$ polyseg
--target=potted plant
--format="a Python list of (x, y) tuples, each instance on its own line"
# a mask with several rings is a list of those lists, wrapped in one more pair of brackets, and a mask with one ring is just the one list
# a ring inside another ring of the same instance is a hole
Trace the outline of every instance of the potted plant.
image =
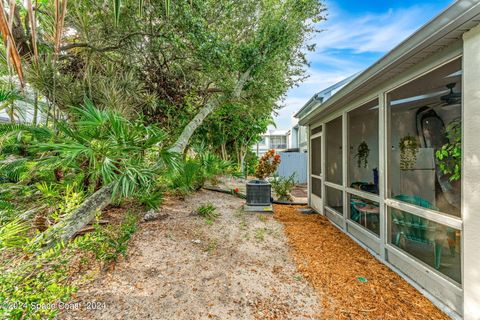
[(255, 175), (257, 179), (247, 182), (246, 187), (246, 193), (247, 205), (252, 206), (267, 206), (271, 204), (271, 185), (266, 179), (276, 171), (280, 162), (280, 155), (275, 152), (275, 150), (269, 150), (261, 157), (258, 163), (256, 168)]
[(456, 119), (449, 124), (446, 129), (446, 134), (448, 142), (443, 145), (440, 149), (436, 151), (436, 157), (439, 161), (439, 167), (442, 173), (448, 175), (450, 181), (456, 181), (460, 180), (461, 176), (462, 151), (461, 136), (461, 124), (460, 119)]
[(295, 185), (295, 171), (293, 174), (288, 177), (280, 177), (277, 175), (275, 175), (271, 182), (273, 190), (278, 198), (279, 202), (280, 201), (288, 202), (293, 200), (292, 195), (291, 193)]
[(413, 168), (415, 164), (417, 159), (417, 155), (419, 147), (416, 138), (412, 136), (408, 135), (401, 139), (399, 143), (400, 153), (400, 170), (408, 170)]

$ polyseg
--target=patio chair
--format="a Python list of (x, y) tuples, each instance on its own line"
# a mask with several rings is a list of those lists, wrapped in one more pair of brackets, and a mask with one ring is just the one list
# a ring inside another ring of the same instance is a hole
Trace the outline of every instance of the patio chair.
[[(422, 244), (429, 244), (433, 246), (434, 254), (434, 265), (435, 269), (439, 269), (440, 265), (443, 246), (441, 241), (437, 241), (435, 236), (436, 234), (436, 226), (430, 224), (428, 220), (424, 218), (392, 208), (391, 215), (392, 213), (392, 223), (397, 227), (397, 233), (394, 242), (396, 246), (400, 247), (400, 242), (402, 238), (406, 239), (410, 241)], [(416, 196), (404, 195), (397, 195), (395, 199), (402, 201), (429, 209), (437, 210), (437, 208), (424, 199)]]
[(356, 209), (356, 205), (362, 205), (360, 206), (366, 205), (365, 202), (362, 201), (358, 199), (352, 197), (350, 201), (350, 216), (351, 220), (356, 221), (354, 222), (360, 223), (361, 217), (361, 216), (360, 212)]

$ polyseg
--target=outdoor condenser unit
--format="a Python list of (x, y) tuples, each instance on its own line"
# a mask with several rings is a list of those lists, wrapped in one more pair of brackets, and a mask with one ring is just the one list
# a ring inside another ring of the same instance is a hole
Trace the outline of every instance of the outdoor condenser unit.
[(247, 182), (246, 187), (246, 202), (247, 206), (271, 206), (271, 187), (270, 183), (264, 180), (252, 180)]

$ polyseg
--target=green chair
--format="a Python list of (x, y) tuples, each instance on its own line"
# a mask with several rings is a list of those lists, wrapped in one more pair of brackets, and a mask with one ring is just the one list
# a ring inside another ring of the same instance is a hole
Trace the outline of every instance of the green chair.
[[(439, 269), (440, 265), (443, 246), (441, 241), (438, 241), (431, 237), (431, 235), (435, 236), (436, 227), (430, 223), (427, 219), (408, 213), (394, 209), (393, 208), (391, 212), (392, 216), (392, 223), (397, 227), (397, 233), (394, 242), (396, 246), (400, 247), (400, 242), (402, 237), (416, 243), (431, 244), (434, 250), (434, 259), (435, 269)], [(430, 209), (436, 210), (438, 209), (426, 200), (416, 196), (406, 195), (397, 195), (395, 199), (415, 205)]]
[(350, 201), (350, 216), (351, 220), (356, 221), (354, 222), (360, 223), (361, 218), (361, 214), (360, 213), (356, 208), (355, 206), (358, 205), (365, 205), (365, 202), (362, 201), (358, 199), (356, 199), (352, 197)]

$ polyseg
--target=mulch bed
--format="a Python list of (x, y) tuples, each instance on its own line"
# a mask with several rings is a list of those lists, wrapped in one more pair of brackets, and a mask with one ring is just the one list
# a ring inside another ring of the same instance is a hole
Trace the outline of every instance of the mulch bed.
[(293, 255), (299, 270), (318, 292), (323, 310), (322, 319), (410, 319), (414, 320), (425, 319), (450, 319), (446, 315), (398, 275), (377, 260), (370, 254), (329, 222), (326, 218), (318, 214), (310, 215), (301, 214), (296, 210), (300, 207), (281, 205), (275, 205), (274, 217), (283, 223)]

